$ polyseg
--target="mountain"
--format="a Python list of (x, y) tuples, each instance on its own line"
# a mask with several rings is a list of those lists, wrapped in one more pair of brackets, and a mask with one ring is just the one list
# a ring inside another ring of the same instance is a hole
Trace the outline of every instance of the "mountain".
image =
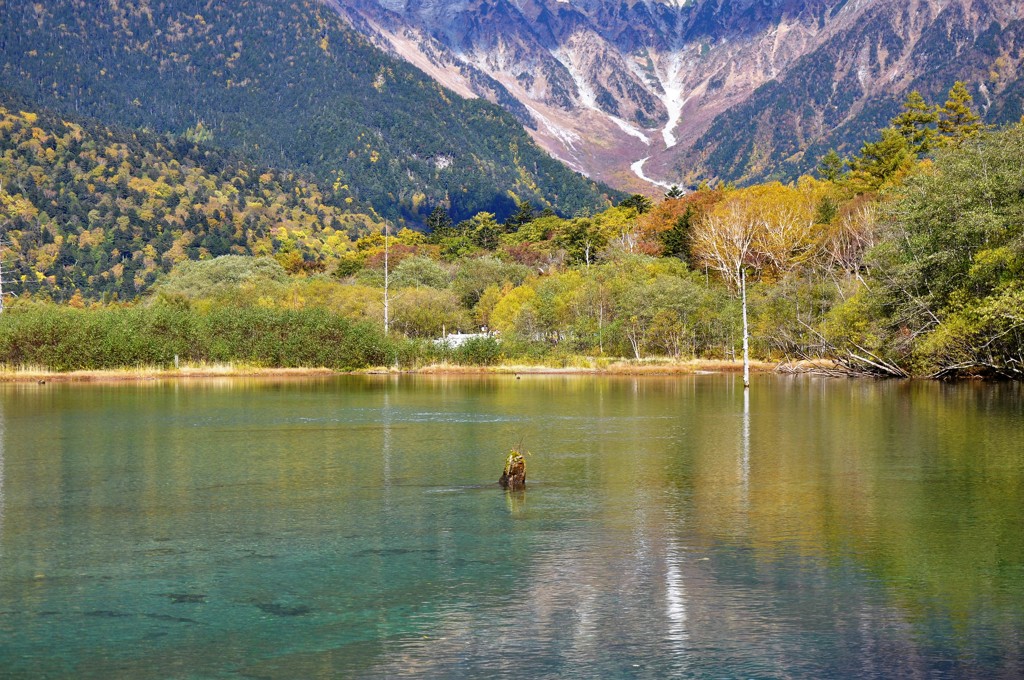
[(904, 95), (914, 88), (939, 105), (955, 80), (967, 81), (988, 122), (1012, 121), (1021, 117), (1024, 87), (1024, 3), (1011, 0), (329, 0), (330, 4), (361, 33), (465, 96), (476, 95), (502, 104), (528, 126), (538, 143), (579, 171), (624, 189), (653, 191), (654, 187), (713, 178), (743, 182), (790, 176), (812, 168), (830, 146), (849, 154), (895, 114)]
[(436, 204), (444, 205), (457, 221), (484, 210), (506, 216), (523, 200), (570, 213), (607, 206), (609, 190), (569, 170), (535, 145), (513, 116), (482, 98), (465, 99), (445, 89), (412, 66), (380, 51), (350, 27), (333, 9), (311, 0), (251, 0), (156, 2), (149, 0), (108, 0), (92, 3), (64, 0), (42, 3), (0, 0), (0, 91), (62, 114), (162, 133), (201, 134), (203, 139), (274, 167), (306, 173), (331, 192), (334, 202), (391, 218), (421, 222)]

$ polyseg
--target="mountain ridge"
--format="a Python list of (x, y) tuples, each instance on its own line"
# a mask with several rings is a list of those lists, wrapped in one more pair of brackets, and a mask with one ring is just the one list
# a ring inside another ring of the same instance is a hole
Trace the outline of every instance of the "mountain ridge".
[(329, 0), (350, 23), (376, 27), (375, 42), (414, 62), (430, 63), (424, 70), (444, 84), (453, 74), (442, 62), (455, 63), (486, 75), (501, 88), (462, 85), (477, 95), (497, 102), (515, 98), (531, 115), (516, 114), (540, 145), (576, 169), (621, 188), (651, 193), (671, 183), (694, 183), (701, 179), (745, 181), (791, 177), (814, 166), (821, 152), (833, 146), (849, 154), (893, 113), (908, 90), (916, 87), (935, 101), (958, 79), (968, 82), (991, 123), (1012, 120), (1023, 99), (1017, 73), (1024, 60), (1018, 39), (1024, 7), (1009, 0), (767, 0), (694, 0), (687, 2), (564, 0)]

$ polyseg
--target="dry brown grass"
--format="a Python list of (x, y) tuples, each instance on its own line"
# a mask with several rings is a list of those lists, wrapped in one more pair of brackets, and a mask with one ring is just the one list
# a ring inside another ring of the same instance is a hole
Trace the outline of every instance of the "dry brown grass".
[(143, 366), (119, 369), (58, 372), (35, 366), (0, 366), (0, 382), (104, 382), (137, 381), (164, 379), (232, 377), (295, 377), (333, 375), (336, 371), (324, 368), (266, 368), (226, 363), (182, 365), (178, 370), (155, 366)]
[[(553, 366), (526, 364), (505, 364), (493, 366), (476, 366), (452, 364), (434, 364), (410, 370), (382, 369), (368, 369), (362, 373), (411, 373), (431, 375), (550, 374), (640, 375), (681, 375), (711, 373), (742, 373), (742, 361), (710, 360), (703, 359), (680, 361), (668, 359), (636, 360), (617, 360), (578, 358), (568, 366)], [(752, 361), (750, 365), (751, 371), (757, 373), (774, 372), (776, 363)]]
[[(714, 360), (703, 359), (680, 361), (662, 358), (638, 361), (634, 360), (574, 357), (565, 365), (505, 364), (494, 366), (478, 366), (451, 364), (434, 364), (414, 369), (400, 369), (380, 367), (355, 371), (356, 374), (409, 373), (428, 375), (501, 375), (510, 374), (617, 375), (687, 375), (711, 373), (738, 373), (742, 371), (742, 361)], [(221, 363), (184, 364), (179, 370), (156, 366), (144, 366), (120, 369), (59, 372), (36, 366), (20, 366), (0, 365), (0, 382), (113, 382), (197, 378), (258, 377), (294, 378), (337, 375), (342, 373), (328, 368), (266, 368), (241, 364)], [(774, 372), (778, 367), (774, 363), (751, 361), (751, 371), (757, 373)]]

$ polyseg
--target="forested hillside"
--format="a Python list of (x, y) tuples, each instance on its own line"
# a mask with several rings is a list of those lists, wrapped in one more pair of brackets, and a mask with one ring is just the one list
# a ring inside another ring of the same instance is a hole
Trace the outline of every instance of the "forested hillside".
[(358, 237), (379, 226), (378, 220), (330, 203), (318, 187), (290, 173), (266, 170), (189, 139), (66, 121), (52, 114), (17, 111), (0, 106), (0, 227), (4, 241), (5, 280), (15, 282), (5, 290), (16, 295), (27, 292), (61, 301), (79, 293), (87, 298), (130, 299), (145, 291), (161, 274), (180, 262), (229, 254), (274, 254), (292, 272), (323, 270)]
[(510, 114), (482, 100), (465, 100), (445, 90), (415, 68), (372, 47), (331, 10), (312, 0), (245, 0), (154, 3), (144, 0), (86, 3), (69, 0), (41, 3), (0, 0), (0, 86), (34, 104), (74, 117), (89, 116), (106, 123), (192, 136), (241, 152), (275, 168), (308, 171), (338, 198), (393, 219), (421, 220), (438, 204), (460, 220), (484, 209), (504, 218), (523, 199), (567, 214), (608, 205), (605, 189), (574, 173), (539, 149)]

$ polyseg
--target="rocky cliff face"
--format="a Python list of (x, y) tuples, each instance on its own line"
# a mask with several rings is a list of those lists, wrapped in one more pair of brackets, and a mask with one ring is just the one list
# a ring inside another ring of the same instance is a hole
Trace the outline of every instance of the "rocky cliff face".
[(1020, 117), (1024, 78), (1024, 4), (1016, 0), (325, 0), (378, 45), (400, 55), (464, 96), (482, 96), (504, 105), (524, 123), (541, 145), (573, 167), (624, 189), (653, 191), (662, 185), (716, 178), (742, 181), (787, 176), (811, 168), (830, 146), (849, 151), (896, 112), (903, 94), (915, 87), (940, 104), (953, 80), (967, 80), (988, 120), (996, 122)]

